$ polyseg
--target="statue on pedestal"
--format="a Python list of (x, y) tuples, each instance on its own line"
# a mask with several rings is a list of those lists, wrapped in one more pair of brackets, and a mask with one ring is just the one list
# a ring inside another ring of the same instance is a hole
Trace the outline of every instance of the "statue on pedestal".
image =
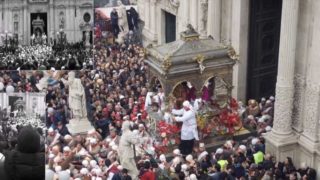
[(129, 31), (129, 27), (128, 24), (126, 8), (122, 3), (121, 1), (118, 1), (118, 5), (119, 3), (120, 5), (117, 10), (118, 14), (118, 23), (120, 30), (120, 32), (117, 39), (115, 40), (120, 44), (122, 44), (124, 42), (124, 38)]
[(75, 77), (75, 72), (72, 71), (68, 73), (68, 79), (69, 91), (69, 95), (68, 99), (69, 105), (73, 115), (76, 119), (80, 119), (87, 118), (86, 102), (84, 89), (80, 79), (76, 78)]
[(85, 132), (89, 129), (93, 129), (87, 117), (86, 100), (84, 88), (79, 78), (75, 78), (75, 72), (72, 71), (68, 73), (68, 79), (67, 83), (69, 87), (69, 98), (68, 96), (69, 108), (71, 109), (73, 117), (70, 121), (69, 125), (67, 125), (69, 130), (72, 134), (84, 133)]
[(131, 179), (137, 180), (138, 178), (139, 172), (136, 166), (135, 160), (134, 157), (134, 153), (133, 146), (138, 144), (139, 142), (139, 135), (135, 133), (130, 130), (130, 122), (128, 121), (124, 121), (122, 125), (122, 135), (120, 139), (118, 152), (119, 156), (120, 163), (122, 166), (124, 168), (128, 170), (128, 174), (133, 178)]

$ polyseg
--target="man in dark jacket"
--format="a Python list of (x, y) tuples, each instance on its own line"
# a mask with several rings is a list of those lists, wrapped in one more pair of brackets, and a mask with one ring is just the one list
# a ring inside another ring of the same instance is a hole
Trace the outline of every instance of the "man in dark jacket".
[(36, 130), (29, 126), (22, 128), (18, 136), (18, 140), (17, 147), (13, 150), (5, 153), (5, 161), (4, 166), (7, 173), (7, 178), (10, 180), (44, 180), (45, 176), (45, 154), (40, 152), (40, 136)]
[(118, 34), (119, 34), (120, 30), (118, 23), (118, 14), (115, 8), (114, 8), (110, 15), (111, 19), (111, 24), (113, 33), (116, 38), (117, 38)]

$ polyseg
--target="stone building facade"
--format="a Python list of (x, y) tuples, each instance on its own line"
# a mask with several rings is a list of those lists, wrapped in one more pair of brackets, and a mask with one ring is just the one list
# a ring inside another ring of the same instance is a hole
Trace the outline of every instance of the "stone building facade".
[[(287, 156), (291, 156), (297, 165), (303, 162), (320, 172), (320, 148), (319, 144), (320, 134), (320, 70), (320, 55), (319, 51), (320, 45), (320, 1), (314, 0), (206, 0), (138, 0), (138, 10), (141, 18), (144, 23), (144, 44), (162, 44), (177, 39), (180, 32), (184, 31), (187, 24), (192, 24), (195, 29), (204, 37), (209, 35), (216, 40), (234, 48), (238, 61), (233, 70), (233, 96), (240, 100), (245, 101), (250, 98), (259, 98), (268, 93), (276, 95), (274, 128), (270, 134), (266, 135), (267, 143), (267, 150), (276, 156), (280, 160), (284, 160)], [(170, 30), (166, 26), (173, 27), (176, 37), (171, 37), (165, 32)], [(166, 21), (172, 16), (174, 26)], [(274, 91), (264, 91), (269, 88)]]
[(48, 38), (56, 38), (58, 32), (62, 29), (66, 34), (68, 42), (78, 42), (82, 40), (85, 31), (91, 31), (93, 24), (93, 0), (2, 0), (0, 3), (0, 34), (4, 35), (7, 32), (19, 38), (19, 43), (25, 45), (30, 44), (30, 39), (35, 30), (46, 34)]

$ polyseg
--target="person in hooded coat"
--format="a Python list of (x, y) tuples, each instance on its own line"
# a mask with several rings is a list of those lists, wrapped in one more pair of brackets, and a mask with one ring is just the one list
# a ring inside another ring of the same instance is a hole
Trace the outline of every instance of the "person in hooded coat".
[(26, 127), (22, 128), (18, 136), (18, 141), (17, 146), (14, 150), (10, 151), (4, 153), (5, 157), (4, 168), (7, 174), (7, 180), (45, 180), (45, 154), (40, 151), (40, 135), (36, 130), (29, 126)]

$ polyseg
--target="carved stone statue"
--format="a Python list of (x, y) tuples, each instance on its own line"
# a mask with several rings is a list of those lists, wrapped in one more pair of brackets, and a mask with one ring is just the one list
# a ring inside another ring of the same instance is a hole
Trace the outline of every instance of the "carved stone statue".
[(60, 16), (60, 22), (59, 27), (60, 29), (64, 29), (65, 24), (64, 26), (65, 23), (65, 20), (63, 16)]
[(122, 1), (118, 1), (118, 2), (120, 5), (118, 9), (117, 8), (118, 14), (118, 23), (121, 31), (126, 33), (129, 32), (128, 22), (127, 20), (127, 16), (126, 7), (120, 2)]
[(85, 45), (86, 47), (90, 47), (90, 33), (91, 32), (87, 31), (85, 33)]
[(69, 91), (69, 95), (68, 99), (70, 108), (72, 110), (73, 116), (77, 119), (87, 118), (86, 102), (84, 89), (80, 79), (76, 78), (75, 77), (75, 72), (72, 72), (72, 71), (68, 73), (68, 79)]
[(206, 31), (207, 25), (208, 9), (208, 0), (202, 0), (200, 1), (201, 5), (201, 9), (200, 13), (201, 11), (200, 18), (201, 18), (200, 25), (200, 32), (202, 36), (206, 36), (207, 30)]
[(128, 173), (134, 180), (138, 179), (139, 172), (136, 166), (136, 164), (134, 158), (134, 154), (133, 145), (135, 145), (139, 143), (139, 135), (135, 133), (130, 130), (130, 122), (128, 121), (124, 121), (122, 125), (122, 135), (120, 139), (118, 152), (119, 156), (120, 164), (121, 164), (123, 168), (128, 169)]
[(73, 119), (71, 119), (69, 125), (67, 125), (67, 126), (69, 130), (72, 134), (84, 133), (85, 132), (92, 127), (87, 117), (86, 100), (84, 88), (79, 78), (75, 78), (75, 72), (72, 71), (68, 73), (68, 79), (67, 83), (69, 87), (69, 95), (68, 99), (69, 103), (69, 107), (71, 110), (73, 115)]

